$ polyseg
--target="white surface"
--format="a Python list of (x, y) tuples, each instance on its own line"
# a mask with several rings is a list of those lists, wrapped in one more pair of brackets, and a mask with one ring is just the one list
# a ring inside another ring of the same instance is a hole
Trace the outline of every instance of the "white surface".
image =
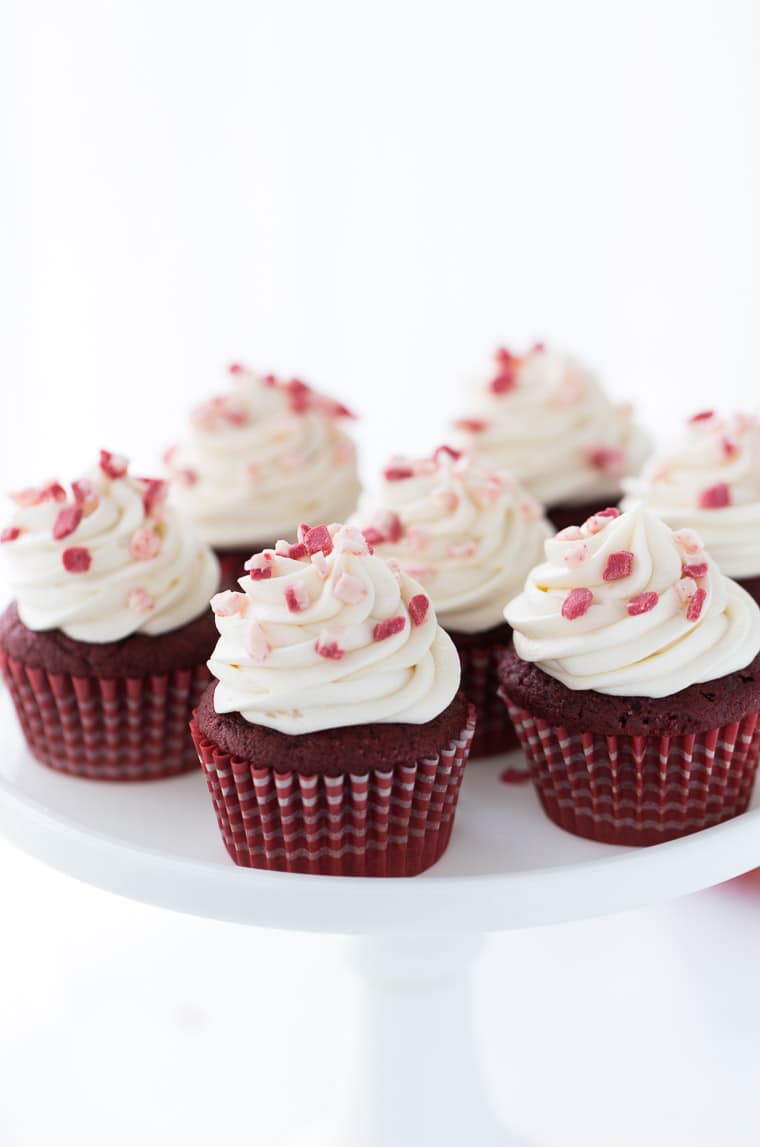
[(582, 840), (554, 826), (542, 813), (530, 785), (504, 785), (498, 777), (508, 757), (467, 765), (451, 846), (436, 866), (414, 879), (337, 878), (236, 868), (223, 847), (201, 770), (173, 780), (124, 785), (92, 783), (58, 774), (33, 761), (17, 728), (8, 695), (0, 697), (0, 828), (17, 845), (63, 871), (109, 890), (165, 907), (233, 922), (288, 929), (351, 933), (483, 932), (560, 922), (632, 908), (691, 892), (734, 877), (760, 864), (760, 791), (756, 791), (751, 812), (715, 828), (647, 849), (619, 848)]

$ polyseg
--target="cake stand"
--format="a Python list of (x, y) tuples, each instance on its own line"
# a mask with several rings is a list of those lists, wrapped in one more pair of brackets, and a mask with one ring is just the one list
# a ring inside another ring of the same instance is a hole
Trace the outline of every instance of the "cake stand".
[(428, 873), (413, 879), (342, 878), (273, 873), (235, 868), (222, 846), (202, 773), (145, 784), (118, 785), (67, 778), (40, 766), (27, 754), (5, 694), (0, 700), (0, 829), (18, 847), (65, 873), (112, 892), (177, 911), (260, 927), (355, 935), (353, 962), (363, 981), (363, 1045), (351, 1081), (332, 1079), (336, 1094), (353, 1097), (332, 1128), (311, 1128), (302, 1139), (285, 1139), (289, 1147), (499, 1147), (516, 1143), (498, 1126), (485, 1091), (470, 1023), (468, 979), (484, 933), (563, 922), (631, 909), (708, 887), (760, 866), (760, 792), (749, 811), (735, 820), (683, 839), (641, 850), (599, 845), (573, 837), (545, 820), (530, 785), (504, 785), (499, 778), (508, 758), (467, 765), (453, 840), (444, 858)]

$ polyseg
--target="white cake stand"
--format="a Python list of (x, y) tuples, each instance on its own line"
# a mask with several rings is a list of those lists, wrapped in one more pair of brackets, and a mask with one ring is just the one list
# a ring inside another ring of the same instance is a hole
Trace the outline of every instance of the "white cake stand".
[(182, 912), (262, 927), (357, 935), (354, 962), (364, 981), (363, 1046), (351, 1085), (341, 1077), (328, 1080), (337, 1095), (352, 1096), (333, 1128), (313, 1128), (303, 1140), (286, 1140), (290, 1147), (471, 1147), (504, 1147), (515, 1142), (498, 1126), (485, 1093), (471, 1029), (467, 979), (484, 933), (575, 920), (642, 906), (711, 886), (760, 865), (760, 792), (751, 810), (735, 820), (684, 839), (641, 850), (599, 845), (573, 837), (546, 821), (529, 786), (505, 785), (498, 780), (507, 758), (467, 767), (452, 846), (435, 868), (417, 879), (359, 879), (292, 875), (237, 869), (224, 852), (201, 772), (166, 781), (123, 786), (62, 777), (34, 762), (23, 745), (6, 695), (0, 701), (0, 830), (19, 847), (61, 871), (112, 892)]

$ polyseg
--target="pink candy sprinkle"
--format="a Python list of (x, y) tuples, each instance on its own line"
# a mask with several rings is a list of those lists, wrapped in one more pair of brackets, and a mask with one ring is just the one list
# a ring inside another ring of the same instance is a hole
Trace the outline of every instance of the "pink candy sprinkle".
[(517, 385), (517, 370), (518, 360), (505, 348), (500, 348), (495, 355), (499, 373), (490, 381), (489, 388), (493, 394), (501, 395), (511, 392)]
[(725, 482), (721, 482), (700, 492), (698, 500), (699, 507), (703, 509), (718, 509), (728, 507), (731, 503), (731, 494), (729, 486)]
[(565, 598), (562, 604), (561, 611), (562, 616), (568, 620), (574, 620), (583, 616), (587, 613), (591, 606), (593, 601), (593, 595), (590, 589), (581, 586), (570, 591)]
[(210, 606), (215, 615), (223, 617), (232, 616), (245, 613), (247, 605), (247, 596), (243, 593), (230, 590), (226, 590), (214, 595), (210, 601)]
[(245, 369), (243, 365), (234, 361), (233, 363), (229, 364), (227, 370), (230, 375), (238, 375), (244, 373)]
[(588, 549), (587, 544), (584, 543), (570, 547), (563, 556), (563, 560), (569, 568), (574, 569), (579, 567), (586, 560)]
[(143, 506), (146, 516), (152, 516), (161, 506), (165, 502), (167, 494), (167, 484), (163, 479), (144, 478), (145, 486), (143, 497)]
[(127, 596), (127, 603), (128, 607), (136, 612), (149, 612), (155, 608), (155, 603), (153, 598), (147, 590), (141, 587), (131, 589)]
[(338, 548), (341, 552), (351, 554), (355, 556), (363, 556), (369, 554), (369, 548), (366, 539), (360, 530), (354, 527), (344, 526), (340, 530), (335, 536), (334, 540)]
[(309, 554), (313, 555), (318, 552), (322, 552), (326, 556), (332, 552), (333, 548), (332, 538), (326, 525), (320, 525), (307, 530), (302, 540)]
[(271, 646), (260, 624), (252, 620), (245, 629), (243, 643), (245, 651), (252, 660), (257, 663), (264, 663), (271, 652)]
[(61, 554), (62, 563), (67, 572), (77, 573), (82, 572), (87, 572), (91, 566), (92, 558), (89, 550), (85, 547), (67, 547)]
[(657, 592), (652, 591), (641, 593), (629, 601), (627, 605), (627, 611), (629, 615), (634, 616), (640, 615), (648, 612), (655, 608), (659, 601), (659, 596)]
[(423, 623), (428, 613), (430, 604), (428, 597), (423, 594), (416, 594), (409, 600), (408, 609), (411, 621), (414, 626), (418, 626)]
[(285, 598), (287, 606), (290, 612), (301, 612), (307, 609), (311, 603), (311, 600), (307, 589), (302, 581), (297, 581), (290, 585), (285, 590)]
[(383, 469), (383, 476), (386, 481), (392, 482), (404, 480), (414, 477), (414, 470), (409, 466), (398, 464), (392, 464)]
[(617, 448), (600, 446), (587, 451), (587, 459), (590, 466), (603, 473), (618, 473), (623, 466), (625, 460), (623, 452)]
[(318, 655), (327, 660), (341, 660), (345, 654), (345, 650), (342, 646), (338, 635), (329, 630), (323, 630), (315, 644), (315, 650)]
[(343, 572), (336, 581), (333, 587), (333, 593), (336, 598), (346, 604), (351, 605), (359, 603), (366, 595), (366, 589), (362, 581), (354, 575)]
[(5, 543), (14, 541), (20, 536), (21, 532), (19, 527), (12, 526), (3, 528), (0, 532), (0, 543)]
[(707, 591), (700, 586), (696, 591), (690, 600), (687, 608), (686, 617), (688, 621), (694, 622), (698, 620), (702, 612), (707, 595)]
[(698, 563), (694, 563), (683, 566), (683, 575), (688, 577), (697, 579), (705, 577), (707, 575), (709, 567), (707, 562), (702, 562)]
[(687, 420), (691, 424), (695, 424), (711, 420), (715, 417), (715, 412), (712, 410), (704, 410), (693, 415)]
[(122, 478), (126, 475), (128, 468), (128, 459), (122, 455), (114, 454), (106, 450), (100, 450), (99, 463), (101, 469), (109, 478), (114, 479)]
[(78, 505), (64, 507), (59, 511), (52, 529), (52, 535), (55, 540), (60, 540), (68, 536), (74, 532), (80, 524), (82, 517), (82, 508)]
[(129, 548), (130, 556), (136, 560), (152, 560), (161, 552), (161, 539), (150, 526), (143, 526), (136, 529), (130, 540)]
[(373, 639), (378, 642), (386, 639), (402, 631), (405, 627), (405, 620), (401, 615), (378, 622), (373, 629)]
[(486, 421), (482, 419), (472, 418), (459, 418), (454, 423), (455, 428), (474, 434), (478, 434), (484, 432), (488, 425)]
[(703, 542), (700, 536), (694, 530), (687, 528), (673, 532), (673, 538), (680, 550), (688, 555), (693, 556), (699, 553), (703, 548)]
[(633, 566), (634, 558), (634, 554), (629, 551), (622, 550), (611, 553), (608, 557), (606, 565), (603, 573), (603, 580), (608, 581), (619, 580), (628, 577), (631, 573)]

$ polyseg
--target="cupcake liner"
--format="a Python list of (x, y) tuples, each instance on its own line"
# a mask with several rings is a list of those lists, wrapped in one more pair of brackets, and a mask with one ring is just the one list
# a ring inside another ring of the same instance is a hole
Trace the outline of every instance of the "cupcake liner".
[(187, 732), (187, 723), (210, 677), (205, 664), (168, 673), (124, 678), (79, 677), (68, 674), (52, 674), (41, 668), (30, 666), (0, 651), (0, 668), (10, 691), (29, 749), (39, 762), (59, 772), (91, 779), (123, 781), (139, 781), (175, 775), (198, 767), (192, 741)]
[[(455, 634), (453, 638), (460, 657), (462, 673), (461, 680), (461, 690), (475, 707), (477, 716), (476, 729), (470, 754), (472, 759), (508, 752), (519, 748), (519, 741), (509, 714), (499, 694), (498, 667), (499, 661), (507, 646), (503, 642), (478, 645), (469, 642), (460, 644)], [(525, 765), (525, 779), (529, 779), (529, 769)]]
[(352, 773), (349, 765), (341, 776), (280, 771), (229, 755), (203, 736), (194, 715), (190, 728), (215, 809), (224, 844), (233, 861), (240, 866), (292, 872), (348, 876), (415, 876), (435, 863), (445, 851), (450, 838), (464, 768), (468, 758), (475, 725), (475, 712), (471, 706), (466, 727), (436, 756), (391, 769)]
[(673, 736), (603, 735), (590, 732), (576, 733), (555, 726), (506, 700), (515, 726), (530, 763), (532, 778), (547, 816), (562, 828), (577, 835), (605, 843), (645, 846), (684, 836), (741, 814), (748, 807), (760, 757), (760, 713), (754, 712), (737, 721), (700, 733), (685, 733)]

